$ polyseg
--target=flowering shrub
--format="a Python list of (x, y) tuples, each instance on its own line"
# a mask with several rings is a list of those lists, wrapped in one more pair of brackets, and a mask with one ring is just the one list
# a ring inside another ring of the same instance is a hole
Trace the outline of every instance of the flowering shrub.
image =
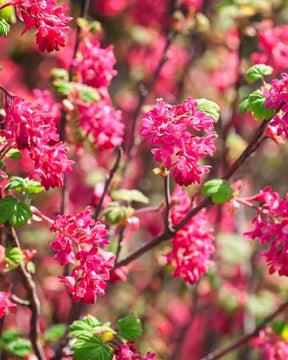
[[(32, 360), (214, 360), (222, 358), (283, 360), (287, 358), (287, 322), (283, 313), (287, 313), (288, 239), (287, 150), (288, 118), (287, 5), (285, 1), (226, 1), (178, 0), (174, 1), (106, 0), (57, 3), (53, 0), (2, 0), (0, 7), (0, 358)], [(17, 20), (25, 23), (21, 42)], [(37, 47), (27, 32), (33, 29)]]

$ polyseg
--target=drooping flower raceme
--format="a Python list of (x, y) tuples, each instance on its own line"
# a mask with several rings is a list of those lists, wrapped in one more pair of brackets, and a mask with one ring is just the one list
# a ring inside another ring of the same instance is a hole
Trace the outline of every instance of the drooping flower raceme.
[(17, 16), (21, 20), (25, 22), (25, 27), (22, 34), (33, 28), (37, 28), (36, 35), (36, 42), (41, 52), (46, 50), (50, 52), (54, 50), (59, 50), (60, 48), (65, 46), (66, 36), (70, 33), (71, 29), (66, 24), (70, 22), (72, 18), (65, 15), (69, 10), (66, 2), (57, 7), (56, 4), (56, 0), (11, 0), (6, 4), (15, 6)]
[[(167, 254), (167, 261), (175, 268), (174, 277), (181, 277), (192, 284), (196, 282), (202, 274), (203, 276), (213, 264), (211, 257), (215, 250), (213, 244), (214, 238), (212, 234), (213, 230), (209, 226), (206, 219), (205, 208), (195, 216), (190, 219), (187, 224), (182, 227), (182, 229), (177, 232), (173, 239), (173, 250)], [(179, 223), (188, 212), (191, 207), (191, 202), (187, 194), (181, 190), (181, 188), (177, 186), (171, 198), (171, 218), (173, 225)]]
[(57, 239), (51, 243), (51, 248), (57, 252), (54, 259), (58, 259), (63, 267), (69, 263), (76, 264), (69, 276), (63, 277), (60, 280), (66, 284), (69, 293), (73, 294), (73, 301), (80, 301), (84, 303), (96, 303), (96, 294), (104, 295), (106, 287), (106, 282), (110, 277), (110, 270), (114, 267), (115, 255), (100, 248), (100, 246), (104, 246), (109, 244), (107, 239), (108, 233), (103, 223), (95, 222), (92, 218), (92, 214), (91, 209), (87, 208), (76, 216), (68, 215), (58, 215), (51, 227), (51, 231), (57, 233)]
[[(156, 106), (143, 117), (142, 122), (142, 136), (151, 136), (152, 145), (157, 147), (151, 150), (157, 161), (163, 163), (168, 170), (173, 169), (172, 174), (177, 184), (187, 186), (193, 183), (200, 183), (202, 174), (209, 172), (209, 167), (205, 165), (201, 165), (197, 162), (208, 155), (212, 156), (215, 149), (214, 141), (217, 135), (213, 132), (213, 124), (214, 120), (212, 116), (208, 116), (203, 110), (197, 111), (197, 102), (191, 98), (187, 98), (182, 105), (176, 106), (170, 105), (161, 100), (157, 102)], [(198, 136), (189, 132), (190, 129), (197, 133), (207, 132), (209, 136)]]
[(113, 360), (151, 360), (155, 359), (155, 354), (150, 352), (149, 351), (146, 355), (142, 355), (138, 353), (138, 351), (134, 345), (134, 341), (128, 341), (128, 342), (122, 345), (120, 345), (115, 349), (114, 354)]
[(42, 110), (38, 103), (35, 107), (32, 103), (24, 101), (21, 97), (17, 97), (12, 100), (5, 103), (5, 117), (1, 122), (4, 126), (0, 131), (0, 135), (4, 137), (8, 143), (10, 147), (16, 147), (20, 150), (26, 150), (35, 164), (35, 168), (30, 171), (30, 177), (40, 180), (42, 186), (47, 190), (51, 187), (63, 187), (64, 172), (72, 172), (73, 161), (67, 159), (67, 154), (68, 149), (63, 143), (59, 141), (59, 137), (53, 117), (47, 115), (46, 111)]
[(277, 135), (284, 135), (288, 139), (288, 73), (281, 73), (281, 79), (275, 79), (271, 81), (271, 86), (264, 90), (264, 95), (268, 100), (265, 105), (266, 108), (272, 108), (276, 111), (279, 111), (281, 106), (281, 112), (276, 114), (270, 122), (270, 125), (277, 127)]
[(9, 299), (9, 295), (10, 296), (8, 293), (0, 291), (0, 319), (8, 312), (12, 310), (16, 307), (16, 305), (12, 303)]
[(278, 193), (271, 191), (271, 187), (266, 187), (253, 197), (248, 199), (250, 203), (256, 202), (260, 203), (257, 209), (257, 213), (253, 220), (254, 229), (250, 232), (245, 233), (245, 235), (252, 239), (258, 239), (261, 245), (267, 247), (269, 244), (269, 249), (261, 253), (265, 258), (269, 267), (269, 271), (271, 274), (278, 271), (279, 275), (283, 275), (288, 276), (288, 193), (285, 199), (281, 199)]

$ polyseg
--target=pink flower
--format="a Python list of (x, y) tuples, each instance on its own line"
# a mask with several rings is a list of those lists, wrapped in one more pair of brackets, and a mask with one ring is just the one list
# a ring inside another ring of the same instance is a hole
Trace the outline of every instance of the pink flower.
[[(158, 147), (151, 150), (155, 157), (156, 161), (162, 162), (169, 171), (172, 167), (172, 175), (178, 184), (187, 186), (195, 182), (200, 183), (202, 174), (209, 172), (209, 166), (198, 164), (198, 161), (208, 155), (212, 156), (215, 149), (214, 140), (217, 135), (213, 132), (213, 117), (205, 115), (204, 111), (197, 111), (197, 102), (190, 98), (185, 100), (183, 105), (175, 106), (170, 105), (163, 101), (158, 101), (155, 107), (145, 115), (142, 121), (142, 136), (151, 136), (151, 144)], [(194, 131), (204, 131), (208, 133), (208, 136), (196, 136), (187, 131), (191, 128)]]
[(60, 48), (65, 46), (66, 36), (71, 30), (66, 24), (70, 22), (73, 19), (65, 15), (69, 9), (66, 2), (57, 7), (56, 6), (56, 0), (24, 0), (14, 0), (10, 2), (15, 6), (17, 15), (19, 19), (25, 22), (25, 28), (22, 34), (36, 26), (36, 42), (41, 52), (46, 50), (50, 52), (54, 50), (59, 50)]
[(94, 5), (97, 11), (100, 15), (105, 15), (103, 16), (111, 17), (115, 16), (120, 13), (126, 8), (130, 1), (131, 0), (96, 0), (93, 5)]
[(16, 306), (16, 305), (12, 303), (9, 299), (9, 295), (10, 296), (8, 293), (0, 291), (0, 319), (9, 311), (13, 310)]
[(261, 354), (261, 359), (266, 360), (286, 360), (288, 357), (288, 343), (281, 335), (274, 333), (270, 327), (267, 327), (260, 331), (258, 337), (252, 339), (254, 346), (258, 348)]
[(138, 353), (138, 351), (134, 345), (134, 341), (129, 341), (125, 344), (119, 345), (115, 350), (113, 360), (152, 360), (155, 358), (155, 354), (153, 354), (149, 352), (145, 355), (144, 356)]
[[(192, 284), (196, 282), (202, 274), (203, 276), (213, 264), (211, 257), (215, 250), (213, 244), (214, 238), (212, 234), (213, 230), (208, 225), (204, 209), (195, 216), (192, 217), (186, 225), (182, 229), (178, 231), (173, 239), (173, 250), (166, 255), (168, 263), (175, 268), (174, 277), (181, 277)], [(187, 213), (191, 207), (191, 203), (186, 193), (181, 190), (181, 188), (177, 186), (172, 196), (171, 201), (172, 205), (171, 210), (171, 218), (174, 225), (178, 223)]]

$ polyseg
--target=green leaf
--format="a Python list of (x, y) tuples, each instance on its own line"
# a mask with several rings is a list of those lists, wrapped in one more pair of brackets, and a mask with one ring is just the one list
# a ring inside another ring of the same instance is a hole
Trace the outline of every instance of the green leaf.
[(250, 94), (248, 99), (249, 105), (249, 110), (251, 110), (252, 114), (256, 120), (266, 119), (270, 119), (274, 114), (274, 110), (270, 108), (270, 109), (265, 108), (265, 104), (267, 100), (264, 96), (262, 92), (258, 90)]
[(276, 332), (276, 333), (281, 335), (282, 333), (288, 325), (287, 322), (280, 321), (276, 321), (272, 323), (271, 326), (274, 332)]
[(273, 70), (271, 67), (263, 64), (258, 64), (249, 68), (246, 74), (246, 78), (247, 82), (252, 83), (256, 81), (262, 77), (266, 75), (268, 75), (272, 74)]
[(1, 337), (1, 339), (5, 344), (9, 344), (8, 343), (13, 341), (18, 338), (21, 337), (21, 334), (18, 332), (14, 330), (9, 330), (5, 332), (4, 332)]
[(23, 255), (20, 249), (15, 247), (9, 247), (5, 249), (5, 260), (11, 268), (16, 268), (20, 263), (23, 258)]
[(195, 100), (197, 103), (197, 110), (203, 110), (208, 116), (212, 116), (214, 118), (214, 122), (217, 122), (219, 118), (220, 114), (219, 115), (220, 108), (215, 102), (202, 98), (201, 99), (197, 99)]
[(13, 160), (18, 160), (22, 159), (22, 154), (19, 150), (15, 149), (11, 149), (7, 152), (6, 157), (7, 157)]
[(149, 202), (149, 198), (148, 198), (142, 193), (138, 190), (134, 189), (129, 190), (127, 189), (118, 189), (120, 190), (116, 190), (111, 193), (111, 196), (113, 200), (119, 200), (126, 201), (130, 203), (133, 201), (138, 202), (145, 204), (148, 204)]
[(19, 201), (16, 198), (9, 196), (4, 197), (6, 198), (0, 199), (0, 224), (3, 224), (8, 221), (13, 226), (18, 227), (16, 226), (21, 226), (25, 224), (32, 218), (32, 214), (30, 209), (28, 205), (24, 203)]
[(20, 338), (19, 338), (15, 340), (9, 343), (8, 342), (7, 348), (8, 350), (17, 356), (22, 357), (28, 356), (31, 351), (32, 351), (32, 347), (30, 341)]
[(72, 338), (77, 338), (82, 335), (85, 334), (91, 333), (94, 328), (100, 326), (102, 326), (102, 323), (97, 319), (91, 315), (89, 315), (80, 320), (74, 321), (70, 327), (69, 332), (69, 337)]
[(88, 86), (83, 85), (79, 91), (79, 94), (82, 100), (87, 103), (96, 102), (100, 100), (100, 96), (98, 92), (95, 88)]
[(35, 264), (31, 261), (29, 261), (26, 266), (27, 271), (31, 274), (35, 274), (36, 270)]
[(4, 18), (1, 18), (0, 21), (0, 36), (3, 35), (6, 37), (8, 36), (10, 30), (10, 26)]
[(55, 89), (62, 95), (69, 95), (72, 89), (72, 84), (66, 81), (62, 80), (57, 80), (52, 83), (52, 84)]
[(248, 96), (244, 98), (239, 105), (239, 113), (242, 114), (247, 113), (245, 112), (249, 111), (249, 103)]
[(74, 353), (73, 360), (111, 360), (113, 356), (113, 352), (109, 346), (105, 344), (105, 343), (101, 336), (96, 334), (90, 333), (81, 336), (72, 347)]
[(63, 80), (68, 81), (69, 77), (68, 71), (64, 69), (60, 68), (53, 68), (51, 71), (51, 76), (56, 79), (60, 79)]
[(118, 224), (127, 217), (127, 208), (123, 206), (122, 206), (116, 202), (113, 202), (109, 204), (104, 211), (103, 214), (106, 220), (107, 221), (113, 225), (117, 225)]
[(226, 202), (230, 200), (233, 196), (233, 191), (227, 181), (220, 179), (216, 179), (208, 181), (203, 185), (202, 190), (202, 195), (204, 196), (211, 197), (212, 202), (216, 204), (221, 204)]
[(19, 177), (11, 177), (8, 184), (6, 185), (5, 190), (5, 191), (10, 190), (12, 189), (18, 191), (16, 192), (23, 193), (25, 190), (25, 180), (23, 178)]
[(121, 319), (117, 322), (116, 328), (118, 329), (120, 334), (124, 339), (131, 340), (135, 340), (139, 338), (142, 334), (142, 328), (140, 320), (134, 315), (130, 315)]
[(66, 325), (64, 324), (56, 324), (48, 329), (45, 333), (44, 336), (46, 341), (56, 341), (60, 339), (64, 336), (66, 329)]

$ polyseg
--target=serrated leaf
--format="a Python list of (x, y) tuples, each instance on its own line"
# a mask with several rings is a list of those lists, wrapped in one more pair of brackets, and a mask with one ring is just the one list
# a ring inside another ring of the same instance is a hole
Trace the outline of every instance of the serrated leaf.
[(30, 195), (36, 194), (42, 191), (44, 191), (44, 189), (38, 181), (32, 180), (28, 178), (15, 177), (11, 177), (8, 184), (6, 185), (5, 190), (5, 191), (13, 189), (14, 190), (20, 193), (26, 193)]
[(267, 100), (264, 96), (261, 91), (258, 90), (249, 95), (248, 99), (249, 105), (249, 109), (251, 110), (252, 114), (256, 120), (266, 119), (270, 119), (274, 114), (274, 110), (270, 108), (270, 109), (265, 108), (265, 104)]
[(203, 185), (202, 190), (202, 195), (204, 196), (211, 197), (212, 202), (216, 204), (221, 204), (226, 202), (230, 200), (233, 196), (233, 191), (230, 186), (226, 180), (219, 179), (215, 179), (213, 180), (208, 181)]
[(64, 336), (66, 329), (66, 325), (64, 324), (56, 324), (48, 329), (45, 333), (44, 336), (46, 341), (55, 341), (60, 339)]
[(62, 80), (57, 80), (52, 83), (52, 84), (55, 89), (62, 95), (69, 95), (72, 89), (72, 84), (66, 81)]
[(9, 196), (4, 197), (6, 198), (0, 199), (0, 224), (4, 224), (12, 217), (14, 210), (15, 204), (15, 200), (17, 201), (17, 200), (13, 198)]
[(220, 114), (219, 115), (220, 107), (215, 102), (202, 98), (201, 99), (197, 99), (195, 100), (197, 103), (197, 110), (203, 110), (208, 116), (212, 116), (214, 118), (214, 122), (217, 122), (219, 118)]
[(245, 112), (249, 111), (249, 103), (248, 96), (244, 98), (239, 105), (239, 113), (242, 114), (247, 113)]
[(273, 70), (271, 67), (263, 64), (257, 64), (249, 68), (246, 74), (246, 78), (247, 82), (252, 83), (256, 81), (262, 77), (266, 75), (268, 75), (272, 74)]
[(79, 90), (79, 95), (83, 101), (87, 103), (96, 102), (100, 100), (100, 96), (98, 92), (95, 88), (88, 86), (83, 85)]
[(19, 150), (15, 149), (11, 149), (7, 152), (6, 157), (7, 157), (13, 160), (18, 160), (22, 159), (22, 154)]
[(4, 18), (1, 18), (0, 21), (0, 36), (3, 35), (6, 37), (8, 36), (10, 30), (10, 26)]
[(20, 193), (23, 193), (25, 189), (25, 180), (23, 178), (19, 177), (11, 177), (8, 184), (6, 185), (5, 190), (5, 191), (13, 189)]
[(74, 353), (73, 360), (111, 360), (113, 356), (113, 352), (110, 348), (98, 334), (86, 334), (81, 336), (72, 347)]
[(109, 204), (104, 211), (103, 214), (105, 218), (110, 224), (115, 225), (119, 224), (120, 222), (126, 218), (127, 218), (127, 208), (115, 202), (113, 202)]
[(96, 318), (91, 315), (89, 315), (80, 320), (74, 321), (70, 327), (69, 332), (69, 337), (72, 338), (76, 338), (82, 335), (87, 333), (91, 333), (94, 328), (100, 326), (102, 326), (102, 323)]
[(32, 218), (32, 213), (29, 206), (23, 202), (17, 201), (17, 204), (16, 202), (14, 210), (13, 214), (9, 220), (9, 222), (12, 226), (17, 227), (24, 225)]
[(31, 351), (32, 351), (32, 347), (30, 341), (23, 339), (19, 338), (7, 344), (7, 349), (11, 352), (17, 356), (22, 357), (28, 356)]
[(139, 338), (142, 334), (142, 328), (140, 320), (134, 315), (130, 315), (130, 316), (125, 317), (117, 322), (116, 328), (118, 329), (120, 334), (124, 339), (129, 340), (135, 340)]
[(14, 268), (18, 266), (23, 258), (23, 254), (19, 248), (13, 247), (9, 247), (5, 249), (5, 262), (12, 268)]
[(116, 190), (111, 193), (111, 198), (114, 200), (120, 200), (129, 202), (129, 203), (133, 201), (138, 202), (145, 204), (148, 204), (149, 202), (149, 198), (148, 198), (142, 193), (138, 190), (134, 189), (129, 190), (127, 189), (118, 189), (120, 190)]

